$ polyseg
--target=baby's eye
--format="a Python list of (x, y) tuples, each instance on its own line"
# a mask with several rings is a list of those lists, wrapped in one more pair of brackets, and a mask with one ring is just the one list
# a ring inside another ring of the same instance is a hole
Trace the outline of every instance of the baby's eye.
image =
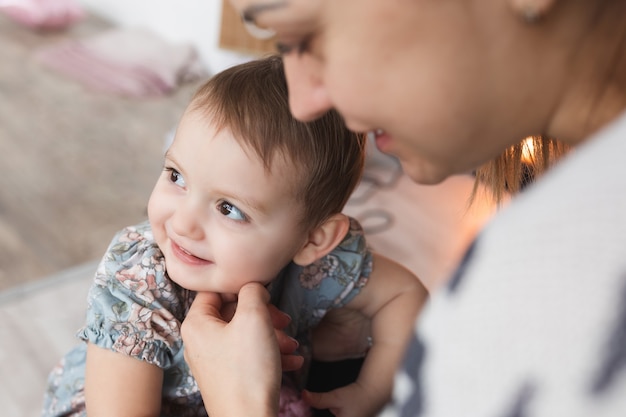
[(218, 209), (220, 213), (229, 218), (238, 221), (247, 221), (247, 218), (245, 214), (235, 206), (230, 203), (226, 201), (221, 201), (218, 205)]
[(169, 180), (180, 187), (185, 187), (185, 181), (182, 175), (176, 169), (172, 168), (165, 168), (167, 169), (165, 170), (169, 172)]

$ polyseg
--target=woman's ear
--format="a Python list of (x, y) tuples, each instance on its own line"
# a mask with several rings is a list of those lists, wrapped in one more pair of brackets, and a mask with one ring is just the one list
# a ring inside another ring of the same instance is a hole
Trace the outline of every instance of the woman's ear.
[(302, 266), (308, 265), (323, 257), (334, 249), (341, 242), (348, 232), (350, 225), (350, 220), (346, 215), (339, 213), (328, 218), (320, 225), (309, 232), (308, 238), (304, 245), (300, 250), (293, 258), (293, 262)]

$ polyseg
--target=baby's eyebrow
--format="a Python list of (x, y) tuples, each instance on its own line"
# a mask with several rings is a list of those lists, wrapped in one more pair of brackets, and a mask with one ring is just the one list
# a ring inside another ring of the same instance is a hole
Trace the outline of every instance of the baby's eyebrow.
[(249, 207), (250, 207), (259, 214), (266, 215), (268, 212), (267, 208), (261, 203), (255, 200), (247, 198), (242, 199), (242, 201)]
[(249, 23), (256, 24), (256, 20), (259, 14), (268, 11), (283, 8), (287, 6), (287, 1), (283, 0), (279, 0), (271, 3), (259, 4), (253, 4), (246, 7), (242, 13), (241, 17), (245, 22)]
[(174, 159), (172, 152), (170, 147), (165, 153), (164, 155), (164, 159), (176, 163), (175, 157)]

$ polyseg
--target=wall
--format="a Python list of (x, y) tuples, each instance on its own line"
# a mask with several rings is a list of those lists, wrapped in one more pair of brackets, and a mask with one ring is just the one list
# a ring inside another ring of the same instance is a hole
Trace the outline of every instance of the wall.
[(196, 47), (203, 61), (212, 73), (218, 72), (223, 69), (236, 63), (248, 60), (248, 56), (218, 48), (222, 0), (184, 0), (180, 1), (160, 0), (77, 0), (85, 9), (92, 11), (122, 26), (143, 27), (154, 31), (165, 39), (174, 42), (190, 42)]

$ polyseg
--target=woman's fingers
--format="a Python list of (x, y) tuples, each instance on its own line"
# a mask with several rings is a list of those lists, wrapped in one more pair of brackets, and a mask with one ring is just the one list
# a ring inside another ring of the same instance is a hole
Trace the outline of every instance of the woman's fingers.
[[(281, 366), (283, 371), (291, 371), (299, 369), (304, 361), (302, 357), (294, 354), (298, 346), (297, 341), (285, 334), (283, 330), (291, 321), (290, 317), (271, 304), (268, 304), (269, 296), (266, 290), (260, 285), (246, 285), (240, 292), (238, 302), (224, 302), (223, 297), (214, 293), (202, 292), (197, 294), (195, 299), (182, 326), (183, 340), (189, 341), (195, 337), (200, 337), (208, 330), (208, 326), (217, 326), (216, 330), (220, 327), (225, 327), (235, 317), (247, 317), (246, 321), (251, 320), (261, 320), (254, 330), (259, 330), (265, 327), (265, 320), (268, 315), (274, 330), (275, 336), (281, 356)], [(185, 356), (194, 351), (193, 347), (188, 342)], [(200, 331), (200, 327), (207, 330)]]
[[(293, 355), (298, 346), (298, 342), (283, 332), (282, 329), (288, 325), (291, 320), (289, 316), (281, 311), (277, 308), (269, 303), (269, 294), (266, 289), (259, 285), (246, 285), (241, 290), (239, 294), (239, 303), (237, 309), (241, 309), (244, 304), (245, 308), (264, 309), (266, 314), (269, 314), (276, 338), (281, 356), (281, 366), (283, 371), (291, 371), (299, 369), (302, 365), (304, 360), (300, 355)], [(248, 299), (255, 301), (248, 303)]]
[(291, 317), (287, 314), (279, 310), (278, 308), (271, 304), (269, 304), (268, 307), (273, 324), (276, 329), (284, 329), (291, 321)]
[(197, 294), (187, 315), (187, 317), (190, 315), (208, 316), (212, 316), (216, 318), (221, 318), (220, 310), (222, 306), (222, 300), (219, 294), (214, 293), (210, 292), (201, 292)]

